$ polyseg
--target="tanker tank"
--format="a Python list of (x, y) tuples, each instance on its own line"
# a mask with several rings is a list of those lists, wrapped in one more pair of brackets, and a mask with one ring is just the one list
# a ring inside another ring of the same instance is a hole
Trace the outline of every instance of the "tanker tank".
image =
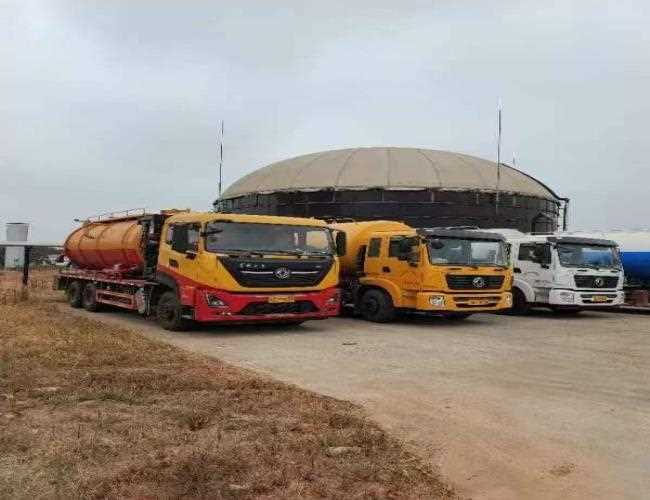
[(138, 218), (129, 218), (125, 219), (117, 219), (95, 222), (87, 222), (69, 235), (64, 244), (64, 253), (76, 267), (91, 270), (103, 270), (114, 269), (134, 271), (141, 270), (144, 265), (144, 253), (143, 230)]

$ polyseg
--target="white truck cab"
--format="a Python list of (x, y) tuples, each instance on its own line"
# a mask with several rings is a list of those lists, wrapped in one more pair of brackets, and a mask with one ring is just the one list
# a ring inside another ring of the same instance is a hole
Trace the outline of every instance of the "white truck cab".
[(610, 240), (573, 236), (565, 233), (545, 234), (527, 234), (511, 230), (493, 230), (502, 233), (509, 245), (514, 274), (513, 289), (513, 311), (523, 313), (533, 306), (541, 306), (548, 307), (558, 312), (575, 312), (592, 307), (620, 306), (624, 301), (623, 283), (624, 277), (617, 244)]

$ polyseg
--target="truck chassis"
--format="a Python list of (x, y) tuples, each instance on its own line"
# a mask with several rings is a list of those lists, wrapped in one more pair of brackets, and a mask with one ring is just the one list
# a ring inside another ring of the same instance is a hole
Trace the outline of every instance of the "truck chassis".
[[(299, 324), (307, 320), (325, 319), (339, 312), (339, 291), (337, 287), (313, 292), (286, 292), (280, 295), (276, 292), (236, 293), (210, 289), (195, 289), (194, 306), (182, 306), (182, 320), (206, 323), (252, 323)], [(158, 307), (159, 299), (171, 291), (166, 285), (153, 280), (140, 279), (107, 272), (75, 269), (62, 270), (55, 280), (54, 288), (65, 291), (69, 304), (77, 309), (81, 307), (93, 312), (105, 305), (138, 312), (145, 316), (155, 315), (163, 327), (174, 330), (182, 328), (171, 328)], [(206, 299), (208, 293), (221, 299), (232, 306), (216, 307), (209, 306)]]

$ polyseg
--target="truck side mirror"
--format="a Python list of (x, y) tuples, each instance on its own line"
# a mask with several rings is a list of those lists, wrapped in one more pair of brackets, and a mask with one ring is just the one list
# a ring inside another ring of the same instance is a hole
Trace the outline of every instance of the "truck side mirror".
[(345, 256), (347, 249), (347, 237), (346, 233), (342, 231), (338, 231), (335, 236), (336, 252), (337, 256)]
[(420, 254), (418, 250), (418, 247), (414, 247), (409, 253), (407, 260), (409, 264), (410, 265), (416, 268), (420, 261)]
[(543, 266), (548, 266), (551, 262), (551, 257), (550, 246), (546, 244), (539, 244), (534, 247), (533, 254), (534, 261), (538, 263)]

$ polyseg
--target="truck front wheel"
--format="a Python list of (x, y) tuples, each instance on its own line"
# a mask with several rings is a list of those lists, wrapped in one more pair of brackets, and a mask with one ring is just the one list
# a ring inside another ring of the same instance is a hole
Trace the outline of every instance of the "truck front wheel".
[(162, 294), (159, 298), (156, 310), (156, 317), (158, 324), (167, 330), (174, 331), (181, 331), (187, 328), (187, 322), (182, 316), (183, 308), (175, 292), (169, 291)]
[(395, 309), (391, 298), (386, 292), (376, 289), (371, 289), (364, 292), (360, 298), (358, 306), (360, 313), (364, 319), (374, 322), (382, 323), (391, 321), (395, 315)]
[(519, 315), (524, 315), (528, 313), (530, 309), (530, 305), (529, 305), (523, 292), (517, 288), (512, 288), (512, 295), (513, 303), (512, 308), (508, 311), (512, 314)]
[(66, 295), (69, 305), (74, 308), (78, 308), (82, 307), (82, 286), (81, 282), (77, 281), (73, 281), (68, 284), (66, 291)]

